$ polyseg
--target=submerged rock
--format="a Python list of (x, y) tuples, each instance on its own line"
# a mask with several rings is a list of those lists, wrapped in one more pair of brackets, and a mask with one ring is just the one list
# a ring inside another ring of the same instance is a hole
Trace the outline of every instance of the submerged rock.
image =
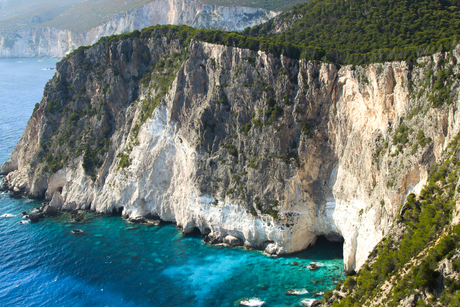
[(39, 221), (40, 217), (39, 214), (35, 213), (32, 213), (28, 215), (28, 219), (31, 220), (29, 221), (35, 223)]
[(50, 217), (58, 215), (59, 213), (58, 209), (56, 207), (49, 205), (47, 205), (43, 210), (43, 214), (44, 212), (45, 216)]

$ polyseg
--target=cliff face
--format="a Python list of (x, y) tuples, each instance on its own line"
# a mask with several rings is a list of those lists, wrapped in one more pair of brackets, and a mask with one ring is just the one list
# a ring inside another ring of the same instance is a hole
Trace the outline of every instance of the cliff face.
[(372, 249), (388, 231), (407, 193), (419, 191), (427, 176), (427, 171), (459, 129), (457, 81), (446, 84), (451, 94), (450, 103), (433, 107), (437, 92), (434, 88), (436, 77), (448, 70), (454, 74), (459, 73), (460, 46), (451, 55), (440, 54), (420, 59), (413, 68), (404, 62), (373, 64), (366, 67), (343, 66), (279, 57), (264, 53), (193, 41), (185, 47), (178, 42), (152, 38), (97, 45), (58, 64), (56, 76), (48, 83), (40, 106), (33, 114), (18, 145), (0, 171), (7, 173), (1, 188), (20, 191), (33, 198), (44, 197), (62, 209), (89, 209), (106, 213), (121, 212), (126, 217), (156, 215), (166, 221), (173, 221), (186, 232), (198, 229), (212, 240), (219, 241), (232, 234), (246, 244), (274, 254), (290, 253), (304, 249), (314, 242), (319, 234), (333, 240), (344, 240), (344, 261), (347, 272), (359, 269)]
[(158, 24), (162, 25), (169, 24), (192, 26), (196, 28), (213, 29), (232, 31), (240, 31), (247, 27), (251, 27), (264, 22), (277, 15), (278, 13), (256, 8), (240, 7), (221, 7), (213, 5), (206, 5), (196, 0), (158, 0), (135, 8), (125, 13), (118, 15), (83, 33), (76, 33), (66, 29), (62, 29), (46, 27), (35, 27), (0, 33), (0, 57), (62, 57), (78, 47), (95, 44), (101, 37), (129, 32)]

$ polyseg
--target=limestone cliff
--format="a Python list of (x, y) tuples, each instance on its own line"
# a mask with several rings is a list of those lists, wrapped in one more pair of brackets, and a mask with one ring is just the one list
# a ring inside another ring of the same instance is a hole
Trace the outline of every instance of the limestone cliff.
[(58, 63), (56, 75), (46, 86), (42, 101), (28, 123), (23, 136), (0, 171), (6, 174), (2, 187), (14, 194), (20, 191), (33, 198), (44, 197), (63, 209), (89, 209), (104, 213), (121, 212), (126, 218), (155, 215), (166, 221), (173, 221), (186, 232), (198, 229), (212, 240), (221, 241), (228, 235), (238, 238), (246, 245), (264, 249), (273, 254), (291, 253), (307, 248), (321, 234), (332, 240), (344, 239), (344, 261), (347, 272), (359, 269), (372, 249), (388, 231), (407, 193), (420, 189), (427, 176), (427, 171), (446, 145), (459, 132), (460, 124), (456, 111), (459, 105), (457, 78), (444, 86), (449, 87), (449, 104), (437, 104), (436, 76), (446, 73), (459, 74), (460, 46), (450, 54), (441, 53), (417, 60), (418, 65), (410, 66), (404, 62), (338, 67), (332, 64), (300, 60), (237, 48), (192, 41), (188, 45), (164, 38), (149, 38), (99, 44)]
[(197, 0), (156, 0), (109, 19), (83, 33), (77, 33), (67, 29), (44, 27), (33, 27), (0, 33), (0, 57), (62, 57), (78, 47), (95, 44), (101, 37), (129, 32), (158, 24), (162, 25), (169, 24), (192, 26), (196, 28), (225, 30), (230, 31), (240, 31), (247, 27), (250, 27), (265, 22), (279, 13), (257, 8), (241, 7), (223, 7), (204, 4)]

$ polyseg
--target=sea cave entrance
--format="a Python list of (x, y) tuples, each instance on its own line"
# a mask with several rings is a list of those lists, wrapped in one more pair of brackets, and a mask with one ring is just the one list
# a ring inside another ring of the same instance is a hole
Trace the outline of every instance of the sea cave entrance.
[(112, 216), (120, 216), (121, 218), (122, 214), (122, 213), (124, 209), (124, 208), (122, 205), (121, 207), (115, 208), (116, 207), (112, 208)]
[(303, 259), (308, 259), (314, 261), (330, 260), (337, 259), (343, 265), (343, 249), (344, 239), (339, 235), (328, 236), (322, 235), (318, 235), (315, 243), (309, 246), (307, 249), (288, 255), (288, 257), (297, 257)]

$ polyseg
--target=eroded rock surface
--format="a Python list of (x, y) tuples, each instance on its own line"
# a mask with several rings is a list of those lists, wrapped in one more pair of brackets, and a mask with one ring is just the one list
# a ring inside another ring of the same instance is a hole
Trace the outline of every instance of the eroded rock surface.
[(8, 190), (22, 184), (26, 196), (56, 201), (69, 210), (88, 209), (103, 213), (122, 212), (124, 217), (133, 219), (150, 215), (176, 223), (187, 233), (199, 229), (210, 241), (223, 242), (230, 236), (237, 238), (247, 247), (263, 249), (270, 254), (292, 253), (306, 248), (315, 242), (319, 234), (333, 240), (344, 240), (344, 260), (347, 273), (359, 269), (372, 249), (388, 231), (407, 194), (412, 191), (417, 192), (426, 179), (428, 169), (448, 143), (459, 132), (458, 99), (458, 81), (451, 82), (452, 102), (434, 109), (429, 102), (435, 78), (440, 70), (449, 69), (458, 74), (459, 47), (451, 55), (439, 54), (421, 59), (412, 67), (404, 62), (338, 67), (332, 64), (278, 57), (265, 53), (193, 41), (185, 47), (177, 41), (150, 38), (124, 41), (108, 45), (100, 44), (58, 64), (56, 76), (47, 84), (42, 102), (31, 118), (21, 139), (1, 171), (8, 173), (2, 186)]

